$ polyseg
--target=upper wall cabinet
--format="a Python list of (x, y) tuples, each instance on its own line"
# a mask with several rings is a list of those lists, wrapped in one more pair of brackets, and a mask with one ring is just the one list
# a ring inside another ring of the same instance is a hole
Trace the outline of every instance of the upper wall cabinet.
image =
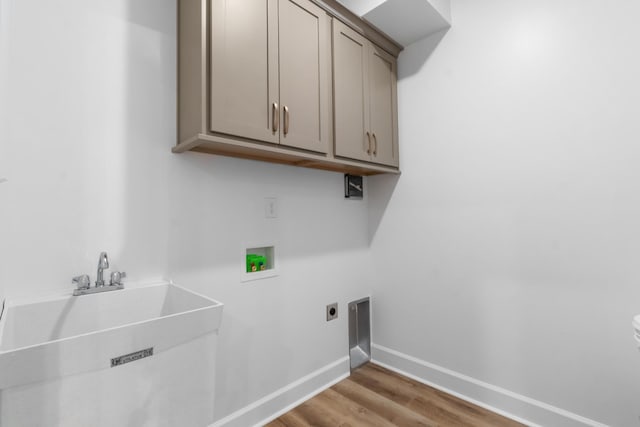
[[(365, 175), (384, 173), (398, 173), (396, 124), (395, 57), (402, 48), (332, 0), (321, 2), (309, 0), (178, 0), (178, 143), (173, 152), (196, 151)], [(361, 42), (362, 51), (334, 38), (338, 51), (332, 54), (332, 25), (338, 26)], [(338, 22), (336, 14), (349, 25)], [(351, 84), (359, 85), (359, 93)], [(358, 102), (352, 96), (361, 96)]]
[(329, 144), (330, 46), (330, 21), (325, 11), (306, 0), (212, 0), (211, 5), (211, 95), (211, 131), (325, 153)]
[(334, 19), (333, 27), (334, 104), (335, 130), (335, 156), (368, 161), (390, 166), (398, 167), (397, 128), (397, 100), (396, 89), (397, 75), (395, 58), (370, 42), (352, 29)]

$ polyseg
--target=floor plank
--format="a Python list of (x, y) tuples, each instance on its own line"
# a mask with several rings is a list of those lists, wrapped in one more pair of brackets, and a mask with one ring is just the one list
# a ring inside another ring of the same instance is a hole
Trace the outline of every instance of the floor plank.
[[(481, 422), (480, 418), (483, 412), (477, 411), (475, 406), (468, 406), (467, 402), (455, 398), (430, 387), (425, 386), (398, 374), (377, 366), (369, 364), (354, 377), (357, 382), (366, 379), (366, 383), (376, 392), (383, 393), (387, 390), (393, 390), (392, 398), (407, 402), (404, 406), (436, 423), (444, 425), (454, 425), (464, 427), (476, 426)], [(449, 397), (456, 399), (452, 408)]]
[(337, 392), (332, 387), (319, 395), (319, 402), (332, 407), (338, 410), (343, 418), (352, 425), (365, 425), (373, 427), (393, 427), (393, 424), (389, 422), (375, 413), (359, 405), (355, 402)]
[(351, 376), (300, 405), (267, 425), (269, 427), (414, 427), (518, 427), (522, 424), (388, 370), (372, 363), (369, 363), (351, 373)]
[(376, 413), (395, 425), (399, 425), (409, 427), (436, 427), (437, 424), (417, 413), (364, 387), (353, 381), (347, 379), (333, 386), (337, 392), (371, 411)]
[(322, 400), (317, 400), (326, 391), (295, 408), (291, 412), (300, 416), (307, 424), (302, 424), (305, 426), (330, 427), (343, 427), (352, 426), (345, 419), (345, 417), (330, 405), (326, 406)]

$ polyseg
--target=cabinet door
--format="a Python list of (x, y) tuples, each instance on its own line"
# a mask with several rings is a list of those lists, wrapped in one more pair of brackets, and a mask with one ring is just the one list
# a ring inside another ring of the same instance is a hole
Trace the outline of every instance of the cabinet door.
[(369, 43), (365, 38), (338, 21), (333, 19), (333, 51), (334, 85), (333, 91), (334, 101), (334, 123), (335, 155), (352, 159), (371, 160), (368, 152), (370, 148), (368, 132), (369, 126), (369, 90), (366, 80), (368, 64), (368, 55)]
[(272, 120), (277, 114), (273, 104), (278, 102), (277, 53), (277, 0), (211, 0), (211, 91), (210, 98), (211, 108), (210, 127), (212, 131), (234, 135), (269, 142), (277, 143), (279, 138), (277, 123)]
[(396, 61), (391, 55), (377, 47), (372, 45), (369, 61), (370, 123), (372, 142), (371, 156), (373, 162), (391, 166), (398, 166), (397, 133), (397, 123), (396, 86), (397, 82), (396, 71)]
[(329, 100), (330, 88), (329, 49), (330, 43), (329, 20), (325, 11), (307, 0), (279, 0), (279, 70), (281, 114), (281, 127), (280, 144), (326, 153), (330, 136), (329, 121)]

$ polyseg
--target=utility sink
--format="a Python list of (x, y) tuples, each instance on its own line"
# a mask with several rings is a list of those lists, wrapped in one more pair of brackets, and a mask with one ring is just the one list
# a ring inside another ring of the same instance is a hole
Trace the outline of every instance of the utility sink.
[(164, 322), (169, 327), (182, 316), (195, 320), (204, 316), (205, 322), (188, 326), (190, 330), (196, 330), (200, 333), (218, 328), (220, 322), (223, 304), (171, 283), (162, 283), (135, 288), (127, 288), (119, 291), (90, 295), (56, 297), (37, 301), (9, 302), (0, 321), (0, 353), (85, 335), (138, 324), (172, 318), (172, 322)]
[(0, 425), (150, 425), (175, 420), (177, 425), (205, 425), (213, 420), (213, 365), (217, 332), (221, 322), (223, 304), (170, 282), (160, 282), (144, 286), (128, 287), (122, 290), (79, 296), (66, 295), (25, 301), (7, 301), (0, 317)]

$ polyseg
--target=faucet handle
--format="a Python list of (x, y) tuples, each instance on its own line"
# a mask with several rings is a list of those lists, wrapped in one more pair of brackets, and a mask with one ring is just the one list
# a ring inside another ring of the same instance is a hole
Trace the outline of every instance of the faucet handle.
[(76, 285), (78, 290), (79, 289), (88, 289), (90, 286), (90, 280), (89, 276), (85, 274), (86, 275), (83, 275), (77, 276), (72, 279), (72, 283)]
[(110, 279), (110, 285), (121, 285), (121, 279), (125, 278), (126, 276), (126, 272), (113, 271), (111, 274)]

